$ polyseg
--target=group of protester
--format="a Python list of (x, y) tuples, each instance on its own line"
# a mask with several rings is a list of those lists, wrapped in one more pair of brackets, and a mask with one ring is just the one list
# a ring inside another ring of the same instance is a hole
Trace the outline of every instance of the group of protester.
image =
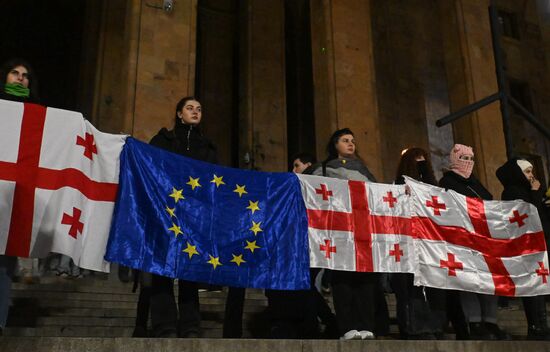
[[(310, 338), (371, 339), (389, 334), (389, 315), (384, 293), (390, 290), (395, 293), (397, 304), (397, 320), (401, 337), (407, 339), (443, 339), (450, 321), (458, 339), (481, 339), (485, 340), (510, 339), (509, 335), (498, 326), (496, 317), (498, 297), (468, 292), (414, 286), (412, 274), (387, 274), (311, 269), (311, 289), (303, 291), (266, 291), (270, 325), (270, 338)], [(140, 287), (134, 336), (139, 337), (149, 336), (148, 322), (150, 317), (153, 337), (200, 337), (199, 283), (178, 279), (179, 293), (176, 305), (172, 278), (140, 272), (136, 277)], [(474, 152), (470, 146), (456, 144), (449, 153), (450, 166), (439, 183), (435, 178), (428, 152), (420, 148), (410, 148), (401, 155), (395, 178), (395, 184), (404, 184), (404, 175), (429, 184), (453, 190), (466, 196), (490, 200), (494, 198), (472, 173), (474, 166)], [(191, 158), (212, 163), (217, 163), (216, 148), (202, 133), (199, 127), (202, 117), (201, 104), (195, 97), (184, 97), (175, 107), (174, 129), (163, 128), (150, 141), (151, 145)], [(311, 155), (301, 154), (295, 157), (292, 164), (293, 172), (369, 182), (377, 181), (357, 151), (354, 135), (349, 128), (334, 131), (328, 143), (326, 160), (318, 164)], [(515, 158), (508, 161), (498, 169), (496, 175), (504, 187), (503, 200), (521, 199), (536, 206), (539, 212), (545, 233), (550, 235), (549, 219), (543, 201), (545, 192), (533, 173), (533, 166), (529, 161)], [(32, 68), (26, 62), (18, 60), (6, 64), (0, 72), (0, 77), (5, 78), (4, 88), (0, 92), (0, 99), (24, 102), (39, 102)], [(545, 296), (522, 298), (527, 321), (529, 338), (550, 340), (550, 331), (547, 322)], [(245, 296), (245, 288), (228, 288), (223, 337), (237, 338), (242, 336), (242, 319)], [(15, 266), (15, 258), (0, 256), (0, 329), (5, 326), (9, 304), (9, 290)], [(334, 314), (314, 282), (321, 276), (330, 285), (334, 306)]]

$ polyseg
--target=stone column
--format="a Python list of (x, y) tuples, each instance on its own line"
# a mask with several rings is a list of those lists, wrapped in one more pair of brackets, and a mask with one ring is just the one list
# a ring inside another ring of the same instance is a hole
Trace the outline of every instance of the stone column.
[(372, 39), (370, 0), (348, 0), (344, 1), (319, 0), (311, 2), (312, 49), (317, 153), (321, 159), (325, 158), (326, 143), (334, 130), (347, 127), (353, 130), (360, 154), (376, 177), (382, 178), (382, 166), (374, 66)]
[[(252, 166), (257, 170), (268, 171), (287, 171), (286, 102), (285, 79), (284, 0), (242, 0), (241, 11), (243, 21), (240, 42), (240, 85), (239, 150), (241, 167)], [(244, 163), (243, 158), (246, 153), (253, 159), (250, 163)]]
[(179, 99), (193, 93), (195, 69), (196, 15), (196, 0), (181, 0), (176, 2), (171, 13), (146, 5), (152, 2), (136, 0), (127, 0), (123, 2), (106, 1), (103, 15), (102, 36), (100, 43), (100, 55), (98, 75), (96, 84), (98, 93), (94, 113), (97, 117), (98, 127), (104, 131), (128, 133), (139, 139), (147, 141), (162, 127), (172, 128), (174, 119), (174, 109)]
[[(441, 22), (451, 111), (455, 111), (467, 105), (497, 92), (497, 87), (488, 11), (489, 0), (455, 0), (437, 2), (442, 17), (448, 20)], [(506, 156), (502, 123), (502, 119), (498, 103), (494, 103), (453, 123), (454, 142), (473, 146), (476, 157), (476, 163), (475, 172), (480, 180), (497, 199), (500, 195), (502, 188), (495, 175), (496, 169), (506, 161)]]

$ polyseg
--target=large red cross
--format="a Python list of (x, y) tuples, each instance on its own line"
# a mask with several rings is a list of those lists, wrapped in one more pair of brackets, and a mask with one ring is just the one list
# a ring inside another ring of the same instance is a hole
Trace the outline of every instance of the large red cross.
[(394, 249), (392, 250), (390, 250), (389, 255), (391, 256), (395, 256), (395, 260), (396, 262), (400, 262), (401, 255), (402, 256), (404, 255), (403, 250), (400, 249), (399, 243), (395, 243), (397, 244), (394, 244)]
[(336, 253), (336, 246), (331, 246), (331, 240), (327, 239), (324, 240), (325, 245), (320, 244), (320, 249), (321, 251), (325, 251), (325, 257), (327, 258), (331, 258), (331, 253)]
[(396, 234), (396, 228), (401, 228), (404, 235), (411, 233), (410, 228), (410, 219), (392, 216), (372, 215), (369, 210), (367, 196), (366, 183), (359, 181), (348, 181), (352, 210), (350, 213), (327, 210), (317, 210), (307, 209), (309, 227), (324, 230), (343, 231), (352, 232), (354, 236), (356, 259), (356, 271), (365, 272), (374, 272), (372, 253), (372, 234)]
[(326, 184), (321, 184), (320, 187), (320, 189), (315, 189), (316, 193), (316, 194), (320, 194), (322, 195), (322, 199), (326, 201), (327, 200), (328, 200), (330, 196), (333, 196), (333, 192), (327, 188)]
[(447, 260), (440, 259), (440, 267), (443, 268), (447, 268), (448, 270), (448, 276), (456, 276), (456, 270), (462, 270), (463, 268), (463, 263), (456, 261), (455, 256), (455, 255), (451, 253), (447, 253)]
[(517, 223), (518, 227), (522, 227), (525, 223), (523, 220), (528, 218), (528, 216), (529, 215), (525, 214), (520, 215), (518, 210), (514, 210), (513, 213), (514, 216), (509, 218), (509, 222), (512, 223)]
[(76, 189), (85, 197), (91, 200), (102, 201), (115, 201), (118, 184), (93, 181), (81, 171), (73, 168), (69, 168), (60, 170), (44, 168), (39, 166), (40, 157), (46, 113), (46, 108), (42, 106), (33, 104), (24, 104), (24, 112), (22, 122), (17, 163), (0, 161), (0, 180), (15, 182), (15, 189), (13, 199), (10, 225), (5, 253), (7, 255), (25, 257), (29, 256), (33, 223), (35, 195), (37, 189), (56, 190), (66, 187)]
[(393, 208), (395, 203), (397, 203), (397, 198), (393, 197), (393, 193), (390, 191), (391, 192), (387, 192), (387, 196), (385, 197), (383, 197), (383, 201), (388, 203), (388, 204), (390, 208)]
[(474, 231), (471, 232), (461, 227), (439, 225), (429, 218), (425, 217), (415, 217), (413, 223), (413, 234), (420, 239), (443, 241), (453, 245), (469, 248), (482, 253), (489, 270), (492, 274), (496, 295), (515, 296), (515, 285), (502, 260), (503, 257), (512, 257), (546, 251), (546, 246), (543, 232), (531, 233), (516, 238), (506, 239), (491, 237), (487, 221), (483, 199), (467, 197), (467, 209)]

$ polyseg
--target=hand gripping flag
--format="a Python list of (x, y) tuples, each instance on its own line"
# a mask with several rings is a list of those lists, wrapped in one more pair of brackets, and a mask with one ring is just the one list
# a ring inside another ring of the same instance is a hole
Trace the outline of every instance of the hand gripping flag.
[(218, 166), (183, 157), (140, 142), (129, 137), (121, 155), (120, 185), (106, 257), (110, 261), (164, 276), (230, 286), (278, 289), (306, 289), (310, 287), (306, 213), (297, 177), (289, 173), (271, 173), (240, 170)]
[(31, 104), (24, 104), (0, 100), (0, 189), (0, 254), (24, 257), (44, 257), (50, 252), (58, 252), (72, 257), (76, 265), (84, 268), (108, 272), (108, 263), (103, 260), (118, 182), (118, 158), (126, 136), (106, 134), (98, 131), (78, 113)]
[(310, 266), (348, 271), (373, 272), (414, 272), (416, 260), (413, 240), (411, 236), (409, 200), (404, 185), (394, 185), (345, 180), (307, 175), (298, 175), (308, 214), (309, 229)]
[(532, 296), (550, 293), (548, 262), (544, 235), (536, 208), (531, 204), (521, 201), (486, 201), (476, 198), (466, 197), (453, 191), (448, 191), (407, 178), (406, 183), (410, 186), (413, 204), (413, 217), (412, 226), (418, 254), (418, 268), (415, 274), (415, 285), (420, 285), (506, 296)]

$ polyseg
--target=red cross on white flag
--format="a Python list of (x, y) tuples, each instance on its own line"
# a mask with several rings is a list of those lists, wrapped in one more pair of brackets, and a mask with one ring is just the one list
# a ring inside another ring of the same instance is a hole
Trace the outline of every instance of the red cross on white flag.
[(298, 175), (308, 214), (310, 254), (310, 266), (350, 271), (375, 272), (414, 272), (414, 255), (413, 240), (410, 235), (410, 216), (408, 203), (404, 185), (393, 185), (344, 180), (308, 175)]
[(0, 100), (0, 189), (0, 254), (19, 256), (43, 257), (52, 252), (62, 253), (72, 257), (78, 266), (99, 271), (108, 271), (108, 264), (103, 259), (118, 185), (118, 159), (126, 136), (106, 134), (98, 131), (78, 113), (31, 104), (24, 104)]
[[(419, 285), (507, 296), (530, 296), (550, 293), (550, 285), (547, 280), (548, 270), (548, 260), (544, 235), (536, 207), (522, 201), (486, 201), (476, 198), (466, 197), (453, 191), (448, 191), (407, 178), (406, 181), (411, 190), (413, 208), (412, 227), (417, 244), (418, 265), (414, 284)], [(438, 215), (435, 208), (439, 208)]]

